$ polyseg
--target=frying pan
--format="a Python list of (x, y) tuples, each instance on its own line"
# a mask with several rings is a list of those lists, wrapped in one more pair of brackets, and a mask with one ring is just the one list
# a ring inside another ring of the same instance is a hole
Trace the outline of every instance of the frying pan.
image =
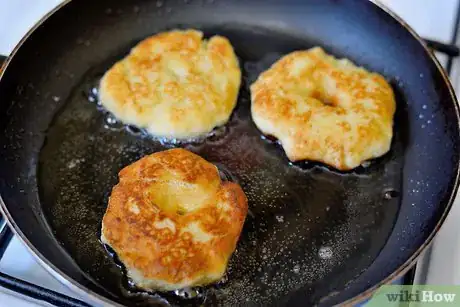
[[(167, 305), (284, 306), (353, 304), (369, 296), (378, 286), (391, 281), (405, 272), (432, 240), (450, 210), (458, 185), (459, 161), (459, 115), (457, 102), (446, 75), (423, 41), (403, 22), (382, 6), (367, 1), (307, 0), (180, 0), (162, 1), (128, 0), (66, 1), (46, 17), (26, 36), (8, 59), (0, 83), (0, 187), (2, 211), (12, 229), (52, 274), (95, 305), (163, 306)], [(184, 147), (199, 154), (220, 167), (228, 180), (238, 181), (248, 195), (250, 211), (225, 279), (219, 284), (194, 290), (187, 295), (182, 291), (175, 293), (142, 293), (131, 287), (117, 263), (99, 242), (99, 231), (108, 196), (120, 169), (144, 155), (171, 147)], [(397, 100), (392, 148), (388, 154), (350, 172), (339, 172), (324, 165), (309, 162), (289, 163), (278, 143), (262, 137), (250, 119), (249, 84), (284, 53), (318, 45), (338, 57), (346, 57), (358, 64), (384, 75), (394, 88)], [(97, 83), (104, 71), (129, 51), (136, 42), (152, 34), (173, 28), (198, 28), (208, 36), (218, 33), (229, 37), (240, 59), (243, 81), (237, 106), (228, 124), (217, 129), (203, 141), (180, 143), (151, 138), (134, 127), (127, 127), (115, 121), (97, 104)]]

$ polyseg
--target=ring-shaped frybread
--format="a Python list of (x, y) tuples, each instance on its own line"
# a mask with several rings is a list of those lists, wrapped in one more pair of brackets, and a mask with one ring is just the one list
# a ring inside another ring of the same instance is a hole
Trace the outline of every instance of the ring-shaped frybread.
[(256, 125), (264, 134), (276, 137), (280, 142), (288, 158), (292, 161), (309, 160), (322, 162), (340, 170), (350, 170), (371, 159), (381, 156), (390, 150), (393, 133), (393, 118), (396, 106), (393, 90), (386, 80), (379, 74), (370, 72), (355, 65), (347, 59), (338, 59), (326, 54), (320, 47), (304, 51), (297, 51), (284, 56), (263, 73), (259, 77), (251, 86), (252, 117)]
[(240, 186), (234, 182), (221, 181), (218, 170), (215, 166), (197, 155), (183, 149), (172, 149), (149, 155), (122, 169), (119, 174), (119, 183), (113, 188), (108, 207), (102, 222), (102, 241), (114, 250), (121, 262), (125, 265), (128, 277), (140, 288), (148, 290), (162, 290), (167, 291), (212, 283), (221, 279), (225, 272), (228, 261), (236, 246), (248, 210), (246, 197)]

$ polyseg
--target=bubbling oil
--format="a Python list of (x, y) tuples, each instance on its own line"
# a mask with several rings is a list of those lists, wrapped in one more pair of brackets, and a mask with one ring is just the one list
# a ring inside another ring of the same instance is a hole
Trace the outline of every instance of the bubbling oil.
[(190, 145), (198, 146), (206, 142), (220, 142), (228, 132), (228, 126), (224, 125), (216, 127), (212, 130), (204, 135), (190, 138), (181, 139), (164, 136), (156, 136), (148, 133), (148, 132), (145, 128), (141, 128), (135, 125), (124, 123), (118, 119), (104, 107), (99, 98), (99, 90), (98, 85), (100, 81), (96, 78), (93, 86), (91, 86), (86, 96), (88, 101), (96, 105), (98, 110), (100, 110), (105, 116), (104, 122), (105, 120), (104, 128), (116, 131), (125, 130), (129, 133), (135, 136), (150, 138), (159, 142), (165, 146), (179, 146)]
[[(251, 120), (249, 84), (283, 54), (274, 52), (250, 59), (240, 58), (243, 76), (238, 103), (228, 123), (215, 129), (201, 139), (177, 140), (151, 136), (143, 129), (121, 123), (102, 107), (99, 101), (97, 87), (101, 76), (114, 62), (107, 63), (90, 71), (56, 117), (47, 134), (47, 140), (40, 155), (40, 188), (46, 216), (56, 236), (82, 270), (121, 300), (127, 298), (129, 305), (135, 298), (160, 300), (166, 305), (179, 305), (268, 306), (299, 290), (307, 294), (306, 302), (312, 304), (336, 288), (347, 283), (369, 266), (377, 255), (391, 230), (399, 207), (399, 197), (387, 198), (381, 188), (399, 190), (401, 162), (398, 158), (398, 141), (389, 156), (357, 171), (341, 173), (315, 163), (291, 164), (276, 141), (264, 138)], [(127, 278), (115, 256), (109, 254), (99, 241), (101, 220), (106, 209), (111, 189), (117, 182), (117, 173), (124, 167), (146, 155), (173, 147), (184, 147), (217, 165), (222, 181), (234, 181), (240, 184), (248, 199), (249, 212), (236, 249), (229, 262), (226, 277), (219, 283), (195, 289), (182, 289), (168, 293), (148, 292), (136, 288)], [(273, 32), (268, 32), (259, 42), (269, 42), (273, 37)], [(336, 271), (346, 272), (338, 277)], [(362, 260), (363, 253), (370, 257)]]
[[(126, 267), (112, 247), (104, 243), (100, 240), (100, 242), (107, 254), (113, 261), (115, 265), (119, 268), (122, 273), (122, 288), (127, 296), (140, 295), (152, 295), (159, 298), (166, 297), (172, 298), (174, 297), (178, 299), (191, 301), (195, 304), (201, 305), (206, 299), (208, 293), (212, 290), (222, 288), (228, 280), (226, 272), (220, 280), (207, 286), (188, 287), (165, 292), (157, 291), (149, 291), (139, 288), (127, 274)], [(222, 181), (238, 182), (236, 178), (223, 164), (215, 163)], [(99, 239), (101, 236), (101, 227), (99, 227), (98, 235)], [(249, 210), (249, 216), (254, 217), (253, 213)]]
[[(145, 294), (162, 297), (175, 297), (181, 300), (193, 300), (197, 304), (202, 304), (206, 298), (206, 289), (203, 287), (189, 287), (172, 291), (163, 292), (159, 291), (148, 291), (144, 289), (138, 288), (134, 281), (128, 277), (126, 267), (120, 259), (115, 251), (108, 245), (101, 242), (104, 248), (107, 253), (112, 259), (116, 266), (122, 271), (123, 275), (123, 279), (122, 284), (125, 291), (129, 292), (129, 295), (140, 295)], [(222, 284), (226, 282), (226, 277), (224, 276), (221, 280), (215, 283), (215, 287), (222, 286)]]

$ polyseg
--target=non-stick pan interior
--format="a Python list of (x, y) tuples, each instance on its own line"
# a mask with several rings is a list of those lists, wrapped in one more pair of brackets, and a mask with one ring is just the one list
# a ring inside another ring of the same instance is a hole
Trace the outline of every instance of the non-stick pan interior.
[[(0, 191), (10, 213), (27, 238), (52, 263), (69, 276), (93, 290), (126, 304), (168, 301), (175, 304), (221, 304), (230, 306), (284, 304), (328, 304), (350, 298), (380, 281), (401, 266), (429, 236), (447, 206), (456, 179), (458, 130), (456, 110), (446, 84), (421, 45), (403, 28), (373, 4), (361, 1), (217, 1), (211, 2), (73, 1), (57, 13), (26, 42), (10, 65), (0, 85), (1, 100), (2, 158), (0, 162)], [(117, 171), (146, 154), (177, 146), (186, 148), (215, 163), (241, 185), (249, 198), (250, 212), (226, 278), (218, 285), (199, 289), (199, 296), (191, 300), (175, 294), (140, 294), (129, 287), (119, 268), (99, 242), (100, 224), (111, 188), (117, 181)], [(251, 121), (248, 87), (258, 74), (285, 53), (318, 45), (338, 56), (345, 56), (359, 64), (384, 74), (393, 86), (397, 97), (394, 140), (391, 151), (387, 155), (351, 172), (341, 173), (315, 163), (290, 164), (279, 145), (268, 139), (264, 139)], [(239, 57), (244, 78), (237, 107), (229, 123), (218, 129), (205, 140), (174, 144), (143, 135), (137, 129), (116, 123), (97, 103), (97, 83), (102, 73), (125, 54), (134, 43), (150, 34), (177, 27), (202, 29), (207, 35), (220, 34), (229, 37)]]

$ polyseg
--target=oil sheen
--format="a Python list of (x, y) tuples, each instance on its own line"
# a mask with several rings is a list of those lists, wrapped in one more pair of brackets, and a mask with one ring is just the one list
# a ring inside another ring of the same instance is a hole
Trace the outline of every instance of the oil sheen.
[[(288, 302), (290, 293), (301, 290), (314, 302), (355, 278), (371, 264), (382, 248), (393, 226), (398, 210), (402, 160), (400, 136), (396, 132), (392, 149), (387, 155), (351, 172), (341, 173), (317, 163), (289, 163), (280, 145), (268, 138), (262, 136), (251, 120), (249, 86), (262, 70), (266, 69), (285, 52), (281, 47), (270, 53), (255, 47), (246, 53), (235, 44), (235, 52), (239, 54), (243, 77), (238, 103), (228, 123), (202, 138), (184, 141), (168, 140), (152, 137), (136, 127), (123, 125), (98, 104), (97, 91), (98, 81), (107, 68), (122, 56), (127, 50), (88, 71), (57, 113), (47, 133), (46, 142), (40, 154), (39, 175), (40, 196), (47, 219), (57, 239), (90, 280), (105, 289), (122, 303), (132, 306), (202, 305), (243, 306), (268, 306)], [(113, 186), (118, 182), (117, 174), (124, 167), (146, 155), (172, 147), (184, 147), (217, 165), (224, 179), (239, 182), (248, 198), (250, 210), (236, 250), (230, 261), (225, 280), (218, 284), (196, 289), (182, 289), (169, 293), (138, 291), (126, 278), (122, 268), (99, 241), (101, 221)], [(257, 32), (251, 45), (272, 39), (273, 33)], [(296, 40), (283, 37), (277, 46), (299, 47)], [(241, 35), (226, 28), (229, 37)]]

